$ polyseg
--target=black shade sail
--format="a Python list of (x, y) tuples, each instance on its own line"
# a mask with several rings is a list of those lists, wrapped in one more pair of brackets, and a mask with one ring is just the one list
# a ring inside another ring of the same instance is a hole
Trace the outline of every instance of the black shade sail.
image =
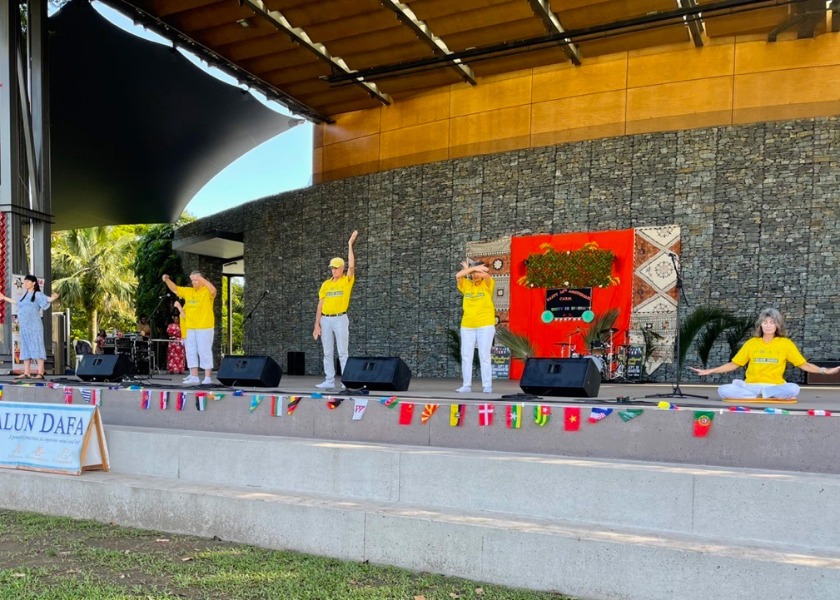
[(56, 230), (104, 225), (174, 222), (195, 194), (222, 169), (248, 151), (302, 121), (271, 111), (250, 95), (203, 72), (175, 50), (131, 35), (108, 22), (85, 0), (73, 0), (50, 19), (50, 84), (52, 204)]

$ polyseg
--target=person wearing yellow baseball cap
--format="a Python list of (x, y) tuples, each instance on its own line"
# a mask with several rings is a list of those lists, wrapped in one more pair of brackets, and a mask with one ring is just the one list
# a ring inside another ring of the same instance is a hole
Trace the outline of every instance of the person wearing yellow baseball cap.
[(316, 311), (313, 338), (317, 340), (320, 336), (322, 343), (325, 381), (315, 386), (320, 389), (335, 389), (335, 372), (334, 351), (337, 346), (342, 374), (344, 371), (349, 353), (349, 319), (347, 314), (355, 277), (355, 260), (353, 244), (359, 234), (355, 229), (349, 238), (347, 264), (342, 257), (336, 257), (330, 260), (331, 277), (322, 283), (319, 293), (319, 300)]

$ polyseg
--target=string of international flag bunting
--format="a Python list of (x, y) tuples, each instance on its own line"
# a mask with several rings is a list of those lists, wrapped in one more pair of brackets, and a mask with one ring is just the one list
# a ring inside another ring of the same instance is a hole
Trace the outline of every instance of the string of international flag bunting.
[[(370, 398), (325, 396), (320, 393), (303, 396), (253, 393), (238, 389), (228, 393), (208, 390), (185, 391), (144, 389), (141, 385), (126, 388), (112, 387), (108, 390), (126, 390), (139, 392), (139, 405), (141, 410), (149, 410), (156, 405), (159, 410), (170, 410), (171, 401), (175, 411), (186, 411), (192, 395), (196, 411), (206, 411), (209, 402), (220, 401), (228, 395), (249, 398), (249, 412), (254, 413), (265, 400), (271, 417), (292, 416), (304, 399), (325, 401), (329, 410), (336, 410), (346, 399), (353, 402), (352, 421), (363, 420)], [(518, 430), (530, 411), (536, 426), (543, 427), (548, 425), (556, 409), (562, 411), (564, 431), (578, 431), (583, 421), (585, 407), (527, 402), (462, 404), (449, 404), (449, 424), (453, 427), (463, 426), (466, 422), (468, 410), (475, 410), (480, 428), (494, 425), (497, 408), (503, 411), (505, 427)], [(707, 437), (716, 414), (728, 412), (774, 415), (804, 415), (818, 417), (829, 417), (833, 414), (827, 410), (790, 411), (778, 408), (753, 409), (742, 406), (732, 406), (725, 409), (704, 410), (686, 409), (662, 400), (654, 410), (694, 410), (693, 431), (695, 437)], [(398, 425), (412, 426), (417, 407), (422, 405), (419, 423), (425, 426), (442, 405), (435, 403), (424, 403), (400, 399), (396, 396), (371, 399), (388, 410), (399, 407)], [(37, 384), (19, 384), (63, 388), (65, 405), (74, 402), (74, 390), (78, 390), (81, 400), (86, 404), (101, 406), (103, 388), (72, 387), (50, 382)], [(643, 415), (645, 408), (625, 408), (617, 409), (593, 406), (585, 421), (595, 425), (615, 412), (624, 423)], [(3, 386), (0, 384), (0, 400), (3, 400)]]

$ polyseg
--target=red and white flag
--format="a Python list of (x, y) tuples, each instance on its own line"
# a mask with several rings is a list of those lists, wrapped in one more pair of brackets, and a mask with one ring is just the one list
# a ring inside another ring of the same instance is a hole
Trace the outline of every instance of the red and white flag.
[(494, 414), (494, 405), (486, 403), (484, 404), (480, 404), (478, 408), (478, 415), (479, 426), (484, 427), (488, 426), (492, 426)]

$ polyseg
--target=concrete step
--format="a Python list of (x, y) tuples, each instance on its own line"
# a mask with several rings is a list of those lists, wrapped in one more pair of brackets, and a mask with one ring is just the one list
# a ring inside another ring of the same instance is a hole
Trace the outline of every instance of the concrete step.
[(840, 512), (840, 477), (833, 475), (575, 458), (505, 452), (436, 449), (422, 447), (110, 426), (107, 433), (114, 471), (221, 485), (306, 494), (319, 494), (340, 499), (407, 504), (438, 510), (471, 509), (538, 519), (555, 519), (597, 527), (633, 527), (680, 535), (710, 536), (738, 543), (773, 543), (840, 551)]
[(322, 494), (291, 493), (251, 487), (204, 484), (160, 476), (95, 472), (76, 477), (0, 469), (0, 502), (5, 509), (32, 510), (35, 506), (40, 512), (175, 533), (191, 534), (259, 545), (458, 576), (511, 586), (561, 592), (582, 598), (672, 600), (783, 598), (818, 600), (837, 599), (840, 588), (840, 553), (779, 544), (738, 544), (711, 536), (687, 535), (630, 527), (610, 527), (471, 509), (445, 509), (407, 503), (330, 497)]

